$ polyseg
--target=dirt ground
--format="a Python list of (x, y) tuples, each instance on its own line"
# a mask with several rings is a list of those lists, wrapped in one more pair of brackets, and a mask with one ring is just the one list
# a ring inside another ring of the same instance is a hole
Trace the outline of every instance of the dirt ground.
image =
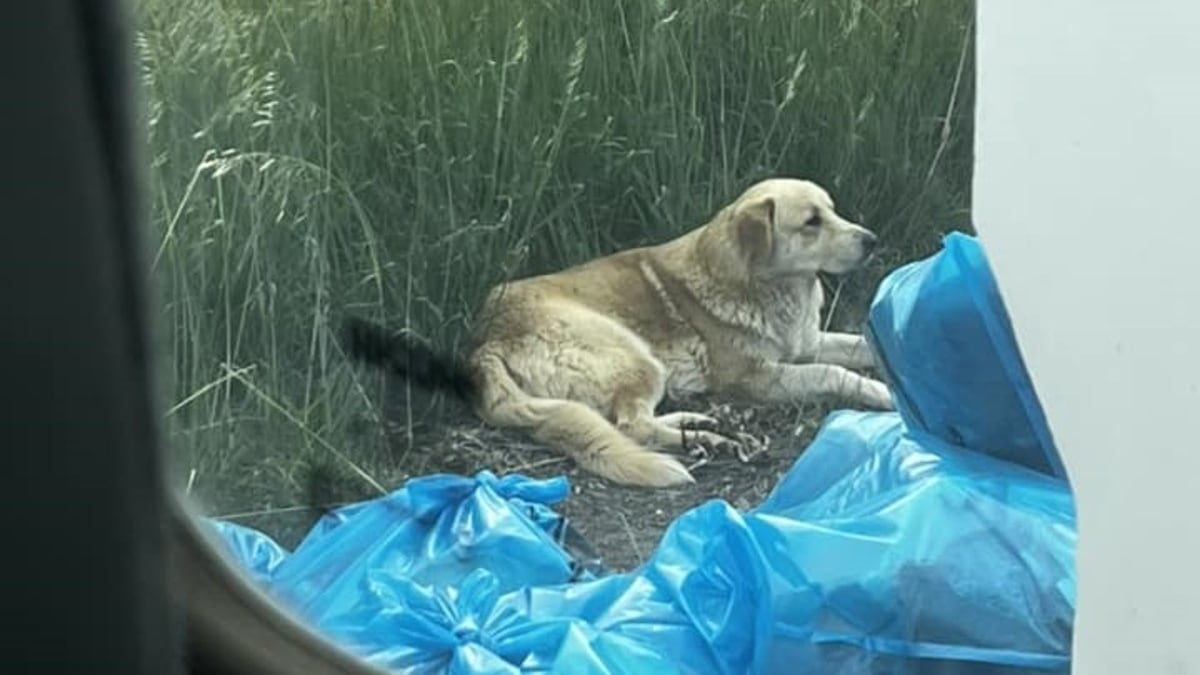
[[(685, 487), (665, 489), (630, 488), (616, 485), (577, 468), (571, 460), (514, 432), (493, 429), (467, 419), (422, 434), (420, 453), (408, 453), (406, 473), (417, 475), (446, 472), (469, 475), (486, 468), (499, 475), (518, 473), (540, 478), (566, 475), (572, 485), (572, 495), (556, 507), (601, 557), (605, 566), (614, 571), (626, 571), (645, 561), (656, 548), (664, 531), (679, 514), (716, 497), (742, 510), (758, 505), (769, 493), (807, 445), (827, 410), (813, 405), (785, 405), (765, 408), (706, 403), (699, 401), (682, 401), (661, 407), (662, 412), (685, 409), (705, 413), (721, 421), (717, 430), (728, 436), (747, 433), (760, 441), (762, 451), (745, 463), (733, 453), (714, 454), (692, 470), (697, 483)], [(397, 420), (388, 424), (398, 444), (408, 442), (403, 425)], [(685, 457), (685, 464), (692, 466), (697, 460)]]

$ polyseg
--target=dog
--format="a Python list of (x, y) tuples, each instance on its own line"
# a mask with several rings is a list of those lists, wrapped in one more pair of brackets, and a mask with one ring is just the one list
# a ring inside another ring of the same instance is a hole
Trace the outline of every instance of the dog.
[(693, 411), (655, 415), (663, 396), (709, 394), (766, 404), (829, 396), (878, 410), (894, 409), (885, 383), (857, 372), (874, 368), (874, 359), (863, 335), (822, 331), (819, 322), (825, 294), (817, 273), (843, 274), (861, 266), (879, 240), (873, 232), (838, 215), (827, 191), (812, 181), (775, 177), (752, 185), (700, 227), (666, 243), (623, 251), (554, 273), (501, 283), (486, 296), (465, 356), (444, 354), (359, 319), (349, 321), (349, 353), (356, 359), (388, 368), (425, 386), (448, 391), (469, 402), (487, 424), (523, 429), (533, 438), (567, 453), (584, 469), (626, 486), (663, 487), (695, 482), (687, 468), (673, 454), (693, 442), (718, 446), (737, 442), (706, 429), (717, 421)]

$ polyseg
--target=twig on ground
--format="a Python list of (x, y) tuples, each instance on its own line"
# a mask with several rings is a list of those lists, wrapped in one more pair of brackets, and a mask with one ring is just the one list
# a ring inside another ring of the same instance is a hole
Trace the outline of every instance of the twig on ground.
[(541, 467), (548, 466), (564, 462), (567, 457), (552, 457), (532, 462), (528, 462), (524, 464), (516, 466), (509, 470), (513, 472), (518, 472)]
[(208, 516), (209, 519), (222, 520), (231, 520), (245, 518), (266, 516), (289, 513), (301, 512), (309, 510), (326, 510), (346, 506), (355, 502), (340, 502), (320, 505), (300, 505), (239, 512)]
[(639, 564), (645, 561), (645, 556), (624, 513), (620, 511), (616, 511), (623, 524), (626, 533)]

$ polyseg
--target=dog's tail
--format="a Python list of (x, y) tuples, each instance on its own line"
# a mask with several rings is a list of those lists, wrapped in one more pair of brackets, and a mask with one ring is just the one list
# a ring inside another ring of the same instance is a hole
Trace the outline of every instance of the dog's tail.
[(352, 359), (385, 369), (399, 377), (431, 390), (448, 392), (461, 401), (471, 404), (475, 402), (477, 391), (469, 370), (461, 358), (455, 355), (438, 352), (402, 333), (389, 333), (381, 326), (356, 317), (346, 319), (343, 329), (344, 346)]
[(349, 319), (344, 329), (347, 352), (352, 358), (389, 371), (428, 389), (447, 391), (463, 401), (472, 404), (485, 421), (496, 426), (521, 428), (539, 442), (562, 450), (586, 470), (621, 484), (651, 487), (661, 487), (695, 482), (686, 468), (673, 456), (650, 451), (622, 433), (600, 413), (585, 405), (574, 401), (531, 396), (521, 388), (500, 356), (485, 350), (475, 354), (469, 364), (456, 356), (437, 352), (403, 334), (390, 334), (381, 327), (360, 319)]

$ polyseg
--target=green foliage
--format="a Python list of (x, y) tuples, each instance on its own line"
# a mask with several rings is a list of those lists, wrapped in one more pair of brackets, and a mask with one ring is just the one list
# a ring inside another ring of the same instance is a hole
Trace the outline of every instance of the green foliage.
[(373, 420), (379, 383), (347, 368), (329, 323), (348, 310), (403, 326), (447, 346), (456, 345), (482, 291), (504, 278), (557, 268), (624, 247), (661, 241), (698, 225), (755, 179), (782, 174), (812, 178), (829, 188), (843, 212), (879, 232), (895, 260), (930, 253), (944, 230), (970, 228), (973, 2), (957, 0), (141, 0), (139, 41), (152, 168), (154, 270), (163, 301), (160, 326), (169, 356), (169, 427), (180, 474), (209, 502), (228, 508), (294, 503), (313, 465), (355, 463), (390, 488), (400, 475)]

